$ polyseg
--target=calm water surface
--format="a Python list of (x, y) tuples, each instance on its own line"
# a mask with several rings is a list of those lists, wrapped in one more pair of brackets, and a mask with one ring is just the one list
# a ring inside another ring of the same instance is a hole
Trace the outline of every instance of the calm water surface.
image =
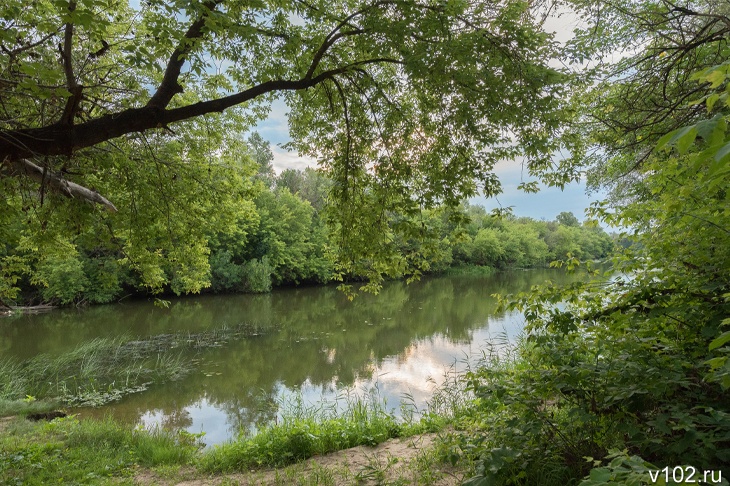
[(169, 309), (160, 309), (145, 300), (79, 310), (58, 310), (46, 314), (17, 316), (0, 320), (0, 355), (24, 359), (43, 353), (57, 355), (71, 350), (83, 342), (98, 337), (127, 336), (137, 338), (181, 331), (197, 332), (245, 323), (257, 325), (264, 331), (259, 335), (225, 343), (222, 347), (189, 353), (185, 358), (195, 362), (194, 371), (181, 381), (159, 385), (100, 409), (82, 409), (81, 415), (114, 415), (117, 419), (149, 426), (158, 425), (205, 433), (204, 441), (209, 445), (219, 443), (237, 435), (239, 431), (274, 420), (281, 412), (281, 404), (300, 396), (306, 405), (342, 403), (342, 397), (374, 392), (387, 403), (387, 408), (397, 410), (406, 393), (418, 407), (423, 407), (450, 367), (463, 368), (465, 360), (475, 359), (488, 341), (516, 338), (524, 323), (520, 315), (497, 313), (494, 293), (516, 293), (546, 281), (567, 282), (580, 277), (544, 269), (501, 273), (490, 277), (433, 277), (408, 285), (398, 281), (387, 284), (379, 295), (359, 295), (352, 303), (333, 287), (320, 287), (280, 290), (264, 295), (204, 296), (174, 300)]

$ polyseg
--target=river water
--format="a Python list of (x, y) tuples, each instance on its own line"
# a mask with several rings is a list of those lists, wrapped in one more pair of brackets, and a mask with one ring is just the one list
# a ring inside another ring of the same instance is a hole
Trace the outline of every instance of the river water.
[(149, 426), (159, 425), (205, 434), (203, 440), (208, 446), (233, 438), (241, 431), (275, 420), (282, 412), (282, 405), (299, 399), (306, 406), (344, 403), (343, 397), (359, 396), (366, 393), (386, 403), (386, 409), (398, 411), (403, 400), (422, 409), (449, 370), (465, 368), (467, 361), (478, 359), (487, 343), (515, 340), (525, 323), (516, 313), (497, 313), (493, 294), (517, 293), (549, 280), (563, 284), (580, 277), (549, 269), (502, 272), (488, 277), (430, 277), (408, 285), (402, 282), (387, 283), (379, 295), (360, 294), (351, 302), (332, 286), (277, 290), (269, 294), (188, 297), (174, 300), (168, 309), (156, 308), (151, 301), (134, 301), (79, 310), (67, 309), (36, 315), (22, 315), (0, 320), (0, 356), (26, 359), (41, 353), (57, 356), (93, 338), (124, 336), (136, 339), (180, 331), (193, 333), (243, 323), (254, 324), (261, 334), (225, 343), (220, 347), (191, 352), (183, 357), (194, 363), (193, 372), (180, 381), (157, 385), (102, 408), (80, 410), (81, 415), (112, 415), (119, 420)]

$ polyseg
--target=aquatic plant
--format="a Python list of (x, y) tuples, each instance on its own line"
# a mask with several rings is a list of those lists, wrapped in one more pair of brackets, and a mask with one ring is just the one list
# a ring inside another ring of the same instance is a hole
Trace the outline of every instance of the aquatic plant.
[(124, 396), (146, 390), (150, 385), (178, 380), (191, 371), (191, 361), (182, 359), (183, 350), (199, 350), (222, 346), (229, 341), (260, 334), (262, 330), (256, 326), (245, 324), (226, 326), (197, 333), (182, 332), (157, 335), (135, 340), (125, 336), (113, 338), (99, 338), (83, 343), (71, 351), (58, 356), (40, 355), (21, 362), (10, 359), (0, 360), (0, 398), (6, 403), (19, 400), (28, 395), (45, 400), (54, 400), (70, 406), (97, 406), (117, 400)]

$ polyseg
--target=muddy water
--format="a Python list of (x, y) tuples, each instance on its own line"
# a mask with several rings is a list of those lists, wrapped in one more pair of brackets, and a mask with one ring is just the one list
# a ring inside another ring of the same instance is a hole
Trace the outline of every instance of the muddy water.
[(399, 282), (388, 283), (379, 295), (359, 295), (352, 303), (333, 287), (323, 287), (279, 290), (265, 295), (205, 296), (175, 300), (167, 310), (146, 301), (129, 302), (80, 310), (58, 310), (46, 314), (16, 316), (0, 320), (0, 357), (28, 358), (41, 353), (59, 355), (93, 338), (123, 336), (135, 339), (182, 331), (196, 332), (244, 323), (254, 324), (263, 331), (256, 336), (230, 341), (217, 348), (191, 352), (183, 357), (193, 363), (194, 371), (181, 381), (156, 386), (99, 409), (82, 411), (82, 414), (111, 414), (121, 420), (146, 425), (160, 425), (205, 433), (204, 440), (208, 445), (223, 442), (243, 430), (277, 419), (283, 407), (299, 398), (308, 406), (343, 406), (346, 398), (369, 392), (385, 402), (388, 409), (398, 409), (403, 400), (422, 408), (448, 369), (463, 367), (465, 359), (473, 359), (489, 341), (515, 339), (524, 324), (520, 315), (497, 313), (493, 294), (521, 292), (546, 281), (565, 282), (579, 278), (554, 270), (543, 269), (500, 273), (490, 277), (432, 277), (409, 285)]

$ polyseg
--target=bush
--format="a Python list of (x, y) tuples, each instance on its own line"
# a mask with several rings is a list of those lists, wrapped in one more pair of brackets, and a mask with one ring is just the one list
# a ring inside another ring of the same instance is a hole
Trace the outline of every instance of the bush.
[(241, 276), (242, 288), (245, 292), (256, 293), (266, 293), (271, 291), (272, 287), (272, 280), (273, 268), (269, 263), (268, 257), (264, 256), (259, 260), (252, 260), (245, 263), (242, 267)]
[(244, 270), (242, 266), (235, 264), (232, 260), (232, 253), (228, 250), (220, 250), (210, 254), (211, 282), (211, 289), (215, 292), (233, 292), (242, 288)]
[(89, 280), (84, 272), (83, 264), (78, 257), (76, 250), (65, 253), (48, 256), (38, 266), (35, 281), (42, 284), (40, 292), (44, 300), (51, 302), (57, 302), (61, 304), (69, 304), (79, 299), (90, 284)]

